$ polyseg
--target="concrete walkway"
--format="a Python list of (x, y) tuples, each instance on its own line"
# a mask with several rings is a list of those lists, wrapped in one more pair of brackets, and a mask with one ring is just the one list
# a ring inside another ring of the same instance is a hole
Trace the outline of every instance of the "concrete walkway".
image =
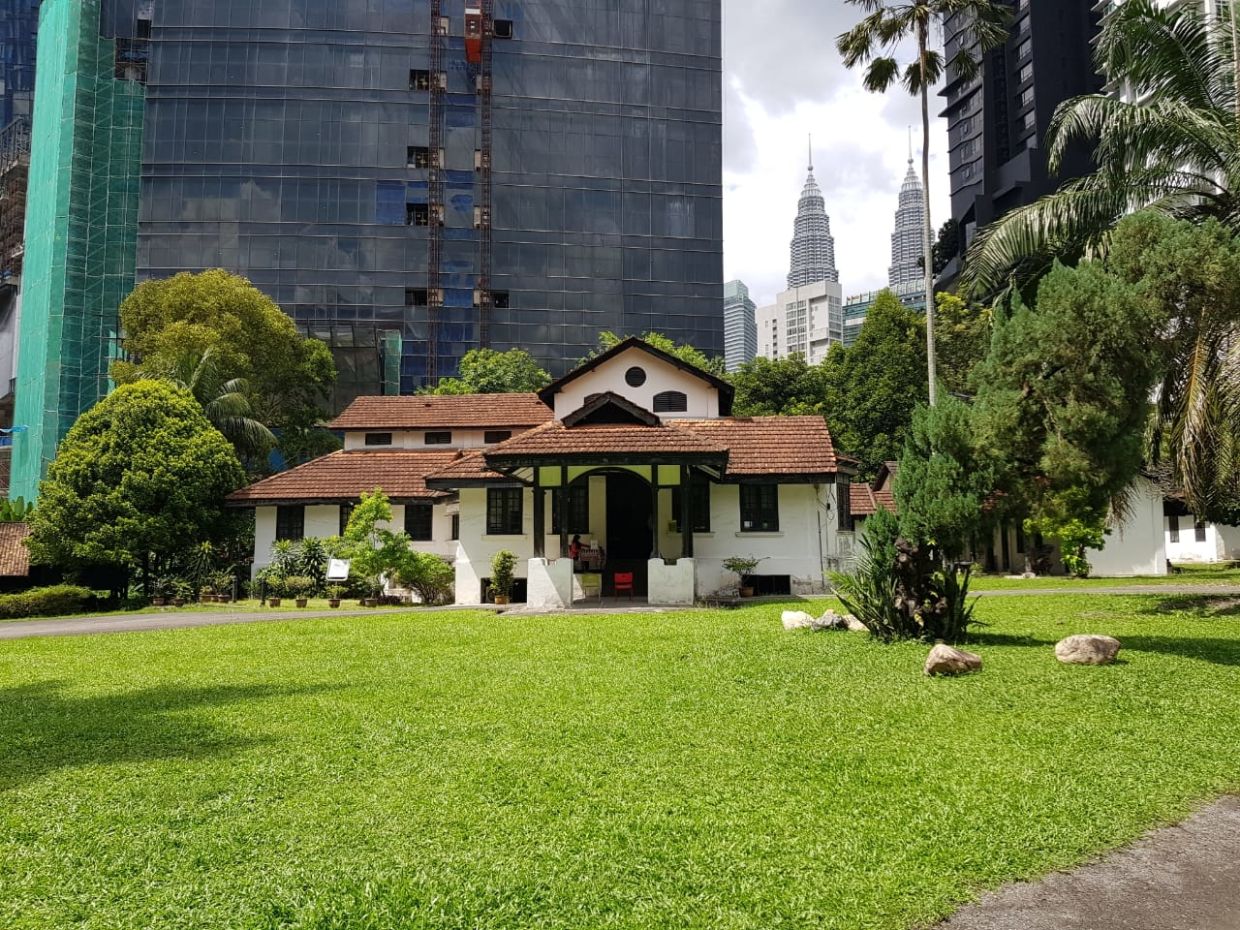
[(1011, 885), (983, 897), (978, 904), (967, 907), (939, 926), (939, 930), (1237, 930), (1240, 926), (1240, 799), (1232, 797), (1210, 806), (1180, 825), (1156, 831), (1129, 848), (1071, 872), (1057, 873), (1037, 882)]
[[(234, 624), (380, 615), (423, 610), (498, 610), (492, 604), (480, 607), (398, 608), (277, 611), (168, 611), (89, 617), (57, 618), (23, 621), (0, 622), (0, 641), (35, 637), (64, 636), (202, 627)], [(1050, 595), (1119, 595), (1240, 597), (1240, 587), (1220, 585), (1118, 585), (1101, 588), (1009, 589), (976, 592), (987, 597)], [(573, 608), (574, 613), (660, 613), (674, 608), (658, 608), (608, 598), (605, 603), (582, 603)], [(499, 612), (515, 616), (531, 616), (541, 612), (529, 611), (518, 605)], [(825, 595), (803, 599), (809, 601), (831, 599)], [(785, 598), (772, 598), (770, 604), (787, 603)], [(766, 599), (755, 599), (750, 606), (760, 606)]]

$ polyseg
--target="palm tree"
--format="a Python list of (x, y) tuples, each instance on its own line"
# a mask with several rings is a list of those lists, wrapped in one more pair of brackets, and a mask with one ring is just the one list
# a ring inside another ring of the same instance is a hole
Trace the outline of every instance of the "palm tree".
[[(1054, 261), (1106, 256), (1115, 227), (1128, 214), (1142, 209), (1198, 224), (1214, 219), (1234, 235), (1240, 232), (1240, 97), (1237, 93), (1236, 12), (1212, 20), (1189, 3), (1160, 10), (1151, 0), (1126, 0), (1106, 15), (1096, 49), (1096, 65), (1125, 95), (1094, 94), (1067, 101), (1056, 110), (1046, 140), (1049, 167), (1057, 172), (1070, 145), (1093, 144), (1096, 170), (1031, 205), (1018, 208), (980, 232), (968, 250), (961, 288), (978, 296), (1034, 283)], [(1197, 515), (1208, 516), (1228, 512), (1240, 497), (1240, 324), (1233, 307), (1193, 307), (1178, 315), (1165, 336), (1166, 370), (1158, 392), (1150, 460), (1168, 459), (1170, 476)]]
[[(1007, 40), (1007, 8), (988, 0), (845, 0), (865, 10), (867, 15), (852, 29), (837, 38), (837, 47), (849, 69), (866, 63), (864, 85), (870, 92), (883, 93), (898, 82), (912, 95), (920, 97), (923, 129), (922, 170), (924, 212), (923, 257), (928, 357), (929, 398), (932, 406), (937, 401), (937, 364), (935, 344), (935, 309), (929, 183), (930, 122), (929, 93), (947, 69), (960, 80), (974, 76), (980, 64), (973, 49), (983, 52)], [(946, 64), (943, 54), (929, 47), (932, 22), (960, 14), (965, 23), (960, 50)], [(895, 56), (908, 39), (916, 38), (917, 58), (902, 68)]]
[(242, 461), (251, 461), (265, 457), (277, 444), (277, 439), (267, 426), (254, 418), (246, 381), (240, 378), (223, 379), (219, 372), (213, 348), (200, 351), (189, 351), (179, 356), (169, 370), (158, 373), (164, 378), (188, 390), (200, 404), (207, 419), (232, 443)]
[(1159, 10), (1151, 0), (1125, 0), (1106, 15), (1095, 51), (1097, 68), (1125, 90), (1124, 99), (1107, 93), (1082, 96), (1059, 105), (1045, 137), (1050, 172), (1059, 172), (1066, 153), (1076, 144), (1093, 144), (1096, 170), (1032, 204), (1015, 209), (979, 232), (968, 251), (959, 284), (963, 290), (980, 296), (993, 295), (1012, 282), (1021, 286), (1039, 278), (1054, 260), (1105, 253), (1110, 232), (1125, 215), (1141, 207), (1196, 221), (1212, 215), (1233, 228), (1240, 228), (1240, 150), (1234, 56), (1230, 30), (1223, 22), (1207, 20), (1194, 5), (1178, 5)]

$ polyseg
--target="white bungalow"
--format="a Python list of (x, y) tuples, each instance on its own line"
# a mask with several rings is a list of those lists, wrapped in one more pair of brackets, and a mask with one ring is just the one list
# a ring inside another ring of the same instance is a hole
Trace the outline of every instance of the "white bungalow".
[[(348, 507), (363, 492), (381, 486), (398, 505), (394, 523), (420, 529), (414, 544), (454, 560), (457, 604), (482, 604), (487, 597), (492, 556), (506, 549), (518, 555), (518, 600), (552, 608), (615, 594), (631, 579), (634, 598), (672, 606), (737, 587), (738, 579), (721, 566), (731, 555), (760, 559), (751, 581), (760, 593), (813, 593), (825, 591), (825, 571), (841, 566), (841, 527), (849, 524), (847, 488), (853, 469), (838, 457), (822, 417), (732, 417), (730, 384), (632, 338), (586, 363), (536, 395), (477, 395), (461, 397), (375, 397), (358, 399), (332, 426), (345, 432), (346, 449), (233, 494), (231, 505), (257, 507), (256, 563), (264, 563), (273, 539), (298, 532), (334, 535)], [(575, 562), (567, 555), (572, 539), (579, 537), (582, 553)]]

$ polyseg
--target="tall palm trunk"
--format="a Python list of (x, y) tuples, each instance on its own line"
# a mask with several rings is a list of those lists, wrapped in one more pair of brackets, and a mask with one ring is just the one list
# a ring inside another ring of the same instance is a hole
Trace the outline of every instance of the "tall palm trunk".
[(936, 315), (932, 253), (932, 230), (930, 204), (929, 164), (930, 126), (927, 73), (928, 19), (923, 19), (918, 24), (919, 59), (922, 77), (920, 91), (923, 128), (922, 185), (925, 220), (923, 227), (923, 263), (926, 306), (926, 335), (927, 343), (929, 404), (933, 407), (937, 402), (937, 358), (935, 329)]

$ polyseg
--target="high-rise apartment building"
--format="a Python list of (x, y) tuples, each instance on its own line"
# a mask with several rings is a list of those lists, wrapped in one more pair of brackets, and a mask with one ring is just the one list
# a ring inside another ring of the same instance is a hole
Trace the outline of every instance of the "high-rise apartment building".
[[(1075, 96), (1098, 92), (1103, 86), (1092, 61), (1092, 43), (1098, 32), (1100, 4), (1071, 0), (1004, 0), (1011, 8), (1010, 35), (1004, 44), (981, 55), (982, 66), (974, 78), (951, 77), (941, 93), (947, 102), (943, 114), (948, 122), (952, 215), (959, 225), (957, 256), (944, 270), (940, 280), (947, 284), (959, 273), (960, 260), (976, 232), (1017, 206), (1028, 204), (1057, 189), (1066, 180), (1085, 174), (1092, 168), (1088, 148), (1082, 145), (1067, 154), (1059, 176), (1048, 174), (1043, 139), (1058, 104)], [(969, 44), (967, 13), (950, 15), (944, 25), (948, 60)]]
[[(86, 209), (30, 211), (47, 243), (108, 237), (103, 259), (124, 284), (119, 295), (107, 284), (85, 312), (66, 256), (50, 255), (38, 311), (41, 320), (65, 320), (67, 333), (29, 334), (28, 410), (49, 424), (29, 440), (23, 481), (27, 495), (68, 422), (103, 393), (118, 301), (133, 281), (216, 267), (242, 273), (279, 303), (307, 333), (331, 344), (340, 372), (337, 405), (361, 393), (407, 393), (446, 375), (470, 347), (525, 348), (557, 375), (595, 346), (600, 329), (632, 334), (654, 329), (716, 355), (722, 353), (721, 12), (718, 2), (668, 0), (656, 16), (642, 0), (570, 7), (554, 0), (418, 0), (412, 3), (283, 0), (241, 4), (194, 0), (44, 0), (43, 19), (65, 26), (68, 48), (53, 48), (66, 90), (36, 116), (36, 163), (44, 136), (57, 146), (42, 158), (59, 205), (77, 197), (73, 172), (49, 164), (91, 165), (108, 199), (89, 198), (90, 210), (107, 210), (106, 224), (82, 224)], [(132, 136), (121, 146), (113, 107), (123, 99)], [(71, 106), (96, 114), (82, 132), (69, 117)]]
[(757, 353), (756, 303), (751, 299), (748, 287), (739, 279), (724, 284), (724, 328), (726, 369), (730, 372), (736, 371), (746, 363), (753, 360)]
[(925, 215), (924, 190), (910, 156), (907, 173), (900, 189), (894, 227), (891, 240), (891, 264), (889, 268), (889, 286), (898, 289), (920, 284), (924, 290), (924, 253)]

